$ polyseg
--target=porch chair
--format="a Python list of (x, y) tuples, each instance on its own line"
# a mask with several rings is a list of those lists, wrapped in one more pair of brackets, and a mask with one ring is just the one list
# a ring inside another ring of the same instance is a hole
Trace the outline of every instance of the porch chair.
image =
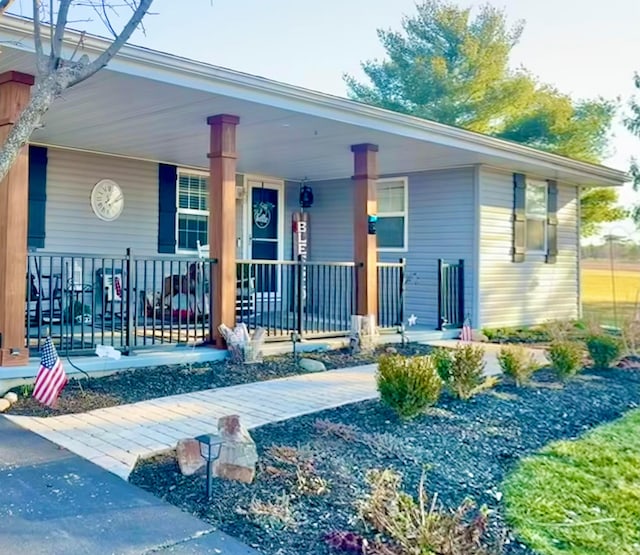
[[(236, 291), (236, 320), (242, 320), (255, 314), (255, 298), (256, 294), (255, 279), (254, 275), (241, 275), (241, 270), (238, 266), (237, 272)], [(209, 259), (210, 249), (208, 244), (203, 245), (197, 240), (197, 247), (198, 257), (203, 260)]]

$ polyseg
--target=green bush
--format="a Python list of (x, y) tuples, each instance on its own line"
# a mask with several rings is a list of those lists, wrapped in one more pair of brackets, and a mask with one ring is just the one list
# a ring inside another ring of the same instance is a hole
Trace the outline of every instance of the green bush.
[(533, 354), (521, 345), (511, 345), (502, 347), (497, 357), (500, 366), (504, 374), (514, 379), (517, 386), (520, 386), (528, 381), (531, 377), (540, 367)]
[(575, 342), (563, 340), (551, 342), (548, 354), (553, 367), (560, 379), (564, 381), (577, 373), (582, 366), (582, 361), (583, 351), (581, 345)]
[(486, 364), (484, 360), (484, 350), (481, 346), (467, 345), (463, 345), (453, 349), (451, 355), (452, 359), (448, 377), (445, 382), (448, 388), (454, 396), (460, 399), (466, 400), (483, 390), (494, 386), (497, 382), (496, 377), (484, 377), (484, 371)]
[(437, 348), (430, 354), (438, 374), (445, 384), (450, 380), (452, 365), (453, 367), (453, 352), (449, 349), (441, 348)]
[(410, 357), (394, 354), (380, 356), (377, 375), (377, 387), (381, 397), (381, 401), (392, 409), (403, 419), (410, 419), (420, 414), (425, 408), (436, 403), (439, 398), (442, 388), (442, 381), (437, 373), (432, 359), (428, 356)]
[(622, 342), (617, 338), (607, 335), (592, 335), (587, 338), (585, 342), (592, 360), (596, 368), (609, 368), (619, 359), (622, 353)]

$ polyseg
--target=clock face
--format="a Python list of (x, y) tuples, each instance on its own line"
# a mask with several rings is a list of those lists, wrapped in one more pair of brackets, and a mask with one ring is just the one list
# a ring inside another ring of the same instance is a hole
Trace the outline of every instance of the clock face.
[(109, 179), (105, 179), (98, 182), (94, 187), (91, 194), (91, 205), (93, 210), (97, 217), (105, 221), (112, 221), (118, 218), (122, 212), (124, 207), (124, 199), (122, 191), (118, 184)]

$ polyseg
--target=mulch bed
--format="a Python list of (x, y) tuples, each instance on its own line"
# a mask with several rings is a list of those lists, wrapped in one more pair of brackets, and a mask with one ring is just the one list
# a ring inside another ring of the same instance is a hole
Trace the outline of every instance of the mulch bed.
[[(177, 506), (209, 522), (269, 555), (331, 554), (323, 539), (327, 532), (339, 530), (364, 531), (355, 518), (354, 502), (366, 491), (364, 475), (369, 468), (393, 468), (403, 474), (405, 491), (415, 495), (423, 467), (427, 466), (426, 491), (436, 492), (446, 507), (454, 507), (469, 496), (493, 510), (491, 536), (506, 538), (503, 553), (523, 555), (533, 553), (515, 540), (504, 521), (500, 487), (504, 477), (522, 457), (535, 451), (551, 441), (577, 437), (598, 424), (612, 420), (640, 404), (640, 371), (613, 369), (605, 371), (586, 371), (563, 387), (546, 371), (539, 372), (531, 386), (519, 388), (505, 383), (464, 403), (444, 396), (436, 407), (414, 421), (402, 422), (376, 401), (369, 401), (265, 426), (252, 431), (261, 458), (256, 479), (251, 485), (215, 480), (213, 502), (206, 502), (203, 476), (185, 477), (180, 474), (173, 453), (140, 462), (130, 479), (134, 483)], [(295, 477), (279, 471), (287, 469), (269, 449), (274, 446), (293, 446), (301, 458), (310, 460), (315, 474), (328, 483), (328, 492), (318, 495), (301, 492)], [(287, 526), (270, 516), (256, 516), (248, 512), (252, 502), (281, 503), (288, 498), (292, 521)], [(350, 426), (356, 439), (345, 439), (318, 430), (318, 420)]]
[[(262, 363), (242, 364), (225, 361), (210, 363), (200, 363), (132, 369), (103, 377), (78, 380), (72, 379), (61, 394), (56, 410), (45, 407), (30, 397), (30, 392), (18, 387), (13, 389), (19, 396), (19, 401), (8, 410), (9, 414), (46, 417), (81, 412), (178, 394), (279, 378), (306, 373), (295, 361), (291, 354), (265, 357)], [(305, 358), (310, 358), (322, 361), (328, 370), (374, 363), (389, 346), (380, 345), (373, 352), (353, 354), (347, 349), (309, 352), (300, 354)], [(392, 345), (398, 352), (407, 355), (418, 355), (427, 354), (432, 350), (428, 346), (415, 343), (409, 343), (404, 345)]]

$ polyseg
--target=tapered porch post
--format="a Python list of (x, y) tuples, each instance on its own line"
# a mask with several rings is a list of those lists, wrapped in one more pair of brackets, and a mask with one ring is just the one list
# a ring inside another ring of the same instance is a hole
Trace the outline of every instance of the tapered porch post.
[(236, 127), (239, 122), (239, 117), (226, 114), (218, 114), (207, 118), (207, 122), (210, 127), (210, 151), (208, 156), (210, 160), (209, 201), (209, 235), (210, 257), (217, 261), (212, 265), (211, 276), (211, 296), (212, 304), (209, 325), (210, 338), (217, 348), (225, 348), (223, 339), (218, 329), (221, 323), (233, 328), (235, 324), (236, 284), (236, 208), (235, 187), (237, 154), (236, 147)]
[(354, 156), (354, 174), (352, 178), (354, 183), (354, 259), (356, 266), (357, 293), (356, 302), (357, 315), (372, 315), (377, 318), (378, 295), (377, 290), (377, 237), (369, 228), (369, 222), (370, 216), (375, 217), (377, 213), (377, 200), (376, 181), (378, 176), (377, 145), (365, 143), (350, 146)]
[[(14, 164), (0, 185), (0, 366), (17, 366), (27, 364), (29, 356), (28, 349), (25, 345), (25, 325), (28, 213), (28, 149), (24, 147)], [(30, 88), (34, 82), (33, 76), (15, 71), (11, 71), (0, 74), (0, 144), (3, 144), (19, 115), (28, 103), (30, 96)]]

